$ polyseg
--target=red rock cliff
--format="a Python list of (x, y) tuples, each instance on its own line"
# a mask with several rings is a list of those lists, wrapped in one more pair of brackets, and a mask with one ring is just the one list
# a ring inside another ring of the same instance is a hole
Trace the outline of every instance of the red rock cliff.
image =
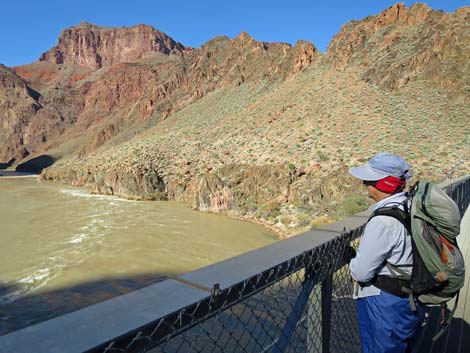
[(32, 90), (23, 80), (6, 67), (0, 64), (0, 162), (6, 162), (12, 159), (20, 160), (28, 155), (28, 151), (24, 148), (24, 142), (23, 133), (32, 118), (40, 108), (40, 106), (37, 101), (37, 93)]
[(104, 27), (100, 27), (84, 22), (67, 29), (62, 32), (57, 45), (43, 54), (39, 59), (41, 61), (47, 61), (59, 64), (74, 64), (96, 69), (106, 66), (127, 62), (131, 62), (141, 58), (150, 53), (155, 52), (159, 52), (167, 54), (171, 52), (180, 52), (185, 49), (183, 45), (175, 41), (164, 33), (157, 30), (150, 26), (144, 25), (139, 25), (131, 27), (122, 27), (116, 28)]

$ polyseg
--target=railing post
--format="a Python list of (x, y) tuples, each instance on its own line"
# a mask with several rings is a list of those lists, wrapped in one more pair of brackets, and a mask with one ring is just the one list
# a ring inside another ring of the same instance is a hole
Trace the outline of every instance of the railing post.
[(329, 277), (316, 285), (310, 294), (308, 310), (307, 337), (307, 353), (330, 353), (330, 347), (331, 315), (332, 291), (332, 277)]
[(333, 286), (332, 275), (322, 282), (322, 292), (321, 296), (322, 308), (322, 353), (330, 353), (331, 322), (332, 304), (332, 292)]

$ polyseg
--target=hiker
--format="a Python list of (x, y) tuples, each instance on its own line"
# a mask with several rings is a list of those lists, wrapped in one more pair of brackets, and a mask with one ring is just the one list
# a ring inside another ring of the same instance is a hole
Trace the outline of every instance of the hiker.
[[(378, 279), (384, 279), (383, 275), (392, 275), (386, 264), (388, 263), (400, 269), (407, 274), (411, 274), (413, 262), (411, 238), (403, 224), (393, 217), (380, 215), (371, 218), (365, 227), (357, 253), (350, 263), (350, 271), (355, 283), (354, 297), (357, 301), (360, 334), (363, 353), (400, 353), (411, 352), (411, 341), (421, 325), (424, 318), (425, 310), (424, 306), (406, 293), (402, 293), (399, 289), (386, 291), (378, 288)], [(411, 177), (409, 164), (398, 155), (387, 153), (380, 153), (372, 158), (365, 164), (358, 167), (350, 168), (349, 173), (353, 176), (361, 180), (367, 189), (369, 198), (376, 202), (370, 209), (372, 212), (382, 207), (397, 206), (403, 210), (403, 202), (407, 199), (404, 190), (407, 180)]]

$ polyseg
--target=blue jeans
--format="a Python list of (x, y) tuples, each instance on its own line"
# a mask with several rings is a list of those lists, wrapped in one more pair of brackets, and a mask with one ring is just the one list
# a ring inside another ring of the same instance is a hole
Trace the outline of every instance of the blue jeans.
[(417, 332), (424, 320), (425, 310), (421, 304), (416, 303), (417, 311), (413, 313), (408, 298), (402, 298), (382, 291), (380, 295), (367, 297), (358, 299), (357, 303), (359, 319), (359, 326), (363, 353), (404, 353), (411, 352), (411, 348), (410, 344), (413, 337)]

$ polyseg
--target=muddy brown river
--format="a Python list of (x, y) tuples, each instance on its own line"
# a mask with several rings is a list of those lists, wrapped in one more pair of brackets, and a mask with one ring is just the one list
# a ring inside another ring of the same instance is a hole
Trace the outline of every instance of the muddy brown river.
[(225, 216), (201, 213), (175, 202), (160, 202), (132, 201), (110, 196), (94, 195), (85, 190), (52, 183), (38, 183), (34, 177), (13, 178), (0, 176), (0, 335), (157, 282), (165, 278), (196, 269), (275, 242), (277, 237), (261, 226), (236, 220)]

